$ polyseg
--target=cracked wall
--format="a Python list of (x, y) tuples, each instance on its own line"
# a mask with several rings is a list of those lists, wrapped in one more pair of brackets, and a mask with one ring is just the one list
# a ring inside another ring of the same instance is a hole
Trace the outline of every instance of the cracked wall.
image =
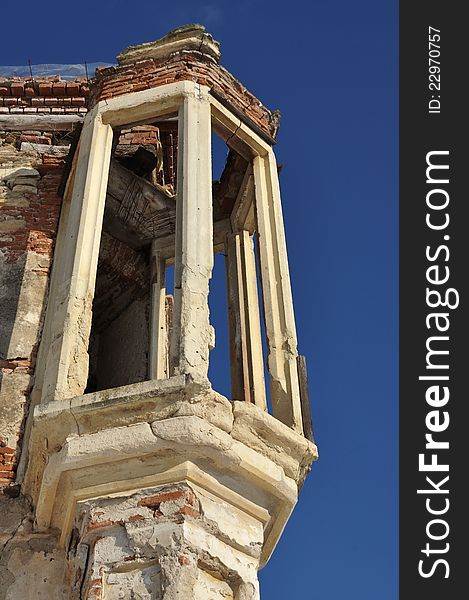
[(194, 600), (228, 600), (241, 597), (237, 594), (240, 588), (251, 589), (252, 593), (244, 598), (257, 598), (257, 568), (262, 542), (262, 525), (250, 516), (219, 501), (196, 486), (181, 483), (147, 489), (129, 496), (93, 500), (79, 504), (68, 552), (68, 561), (72, 583), (72, 599), (77, 594), (90, 600), (109, 600), (136, 597), (146, 600), (172, 600), (176, 598), (190, 598)]
[(0, 486), (14, 479), (34, 369), (37, 349), (39, 343), (45, 308), (54, 241), (61, 201), (57, 194), (57, 189), (63, 169), (63, 159), (31, 152), (20, 152), (16, 147), (22, 136), (4, 133), (0, 139), (0, 371)]

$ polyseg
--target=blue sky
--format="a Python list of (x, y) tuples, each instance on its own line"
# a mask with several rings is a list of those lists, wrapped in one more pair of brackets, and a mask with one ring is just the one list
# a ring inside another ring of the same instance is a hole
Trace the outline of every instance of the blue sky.
[[(300, 501), (271, 560), (260, 576), (263, 596), (266, 600), (304, 599), (313, 600), (393, 600), (397, 598), (398, 435), (397, 366), (397, 145), (398, 141), (397, 102), (397, 0), (360, 0), (265, 2), (173, 2), (83, 0), (78, 3), (22, 3), (21, 26), (15, 17), (12, 27), (3, 27), (0, 42), (0, 65), (42, 63), (114, 62), (116, 54), (127, 45), (157, 39), (176, 25), (202, 21), (222, 44), (222, 63), (269, 107), (282, 109), (282, 122), (276, 152), (282, 165), (281, 184), (300, 350), (307, 356), (316, 435), (321, 455), (301, 493)], [(11, 7), (1, 11), (7, 25), (14, 12)]]

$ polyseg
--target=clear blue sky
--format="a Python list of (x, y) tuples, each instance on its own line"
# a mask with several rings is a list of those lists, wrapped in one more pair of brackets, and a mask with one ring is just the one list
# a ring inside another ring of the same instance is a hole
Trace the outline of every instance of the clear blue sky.
[(76, 4), (59, 1), (21, 3), (22, 19), (13, 5), (1, 9), (4, 25), (0, 41), (0, 65), (43, 63), (114, 62), (116, 54), (127, 45), (156, 39), (177, 25), (200, 21), (222, 44), (222, 63), (269, 107), (282, 109), (282, 122), (276, 155), (284, 166), (281, 183), (300, 350), (308, 359), (315, 429), (321, 455), (300, 495), (299, 503), (268, 566), (260, 573), (264, 600), (395, 600), (397, 596), (398, 437), (397, 364), (397, 151), (398, 135), (397, 112), (398, 0), (353, 0), (262, 2), (244, 0), (211, 2), (132, 0), (82, 0)]

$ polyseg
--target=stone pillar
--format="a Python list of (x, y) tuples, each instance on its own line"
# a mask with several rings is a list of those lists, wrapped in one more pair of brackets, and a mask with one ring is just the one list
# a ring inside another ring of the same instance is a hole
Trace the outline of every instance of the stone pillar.
[(273, 152), (270, 148), (266, 156), (256, 156), (253, 162), (255, 186), (255, 197), (259, 237), (259, 249), (266, 329), (268, 348), (268, 364), (270, 376), (270, 388), (273, 414), (278, 419), (299, 433), (303, 433), (301, 406), (297, 366), (297, 342), (283, 222), (276, 160)]
[(209, 348), (213, 342), (213, 330), (209, 323), (208, 292), (213, 265), (213, 228), (212, 205), (211, 154), (211, 127), (210, 104), (206, 89), (196, 85), (193, 94), (186, 94), (179, 112), (178, 185), (176, 220), (176, 239), (173, 336), (171, 346), (172, 368), (173, 373), (191, 373), (198, 376), (207, 377)]
[(38, 367), (40, 380), (44, 382), (42, 392), (43, 400), (60, 400), (82, 394), (86, 385), (88, 373), (88, 344), (91, 325), (91, 308), (93, 297), (109, 168), (112, 139), (112, 128), (102, 123), (100, 116), (93, 111), (87, 116), (80, 139), (80, 143), (76, 174), (64, 231), (66, 243), (61, 245), (61, 253), (52, 269), (60, 274), (60, 281), (56, 281), (55, 289), (49, 300), (45, 334), (49, 342), (46, 355), (42, 355), (41, 363)]
[(251, 401), (266, 411), (267, 407), (265, 391), (263, 358), (258, 297), (255, 259), (253, 241), (248, 231), (240, 231), (231, 235), (227, 236), (226, 247), (228, 306), (230, 337), (230, 356), (232, 391), (232, 399)]

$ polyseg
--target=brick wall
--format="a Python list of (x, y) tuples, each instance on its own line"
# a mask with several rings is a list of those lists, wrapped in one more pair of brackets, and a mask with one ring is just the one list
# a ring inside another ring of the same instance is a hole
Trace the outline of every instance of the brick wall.
[(194, 52), (178, 53), (161, 62), (151, 59), (139, 61), (135, 64), (97, 69), (96, 77), (91, 88), (90, 107), (102, 100), (175, 82), (185, 80), (193, 81), (217, 90), (225, 96), (235, 106), (249, 117), (264, 131), (271, 136), (275, 136), (277, 126), (271, 112), (265, 106), (225, 69), (207, 58), (202, 53)]
[(63, 171), (64, 159), (52, 156), (20, 152), (13, 145), (0, 141), (0, 353), (0, 486), (14, 481), (16, 464), (21, 448), (22, 433), (44, 313), (53, 249), (61, 203), (57, 190)]
[(90, 91), (89, 81), (85, 79), (79, 79), (75, 81), (64, 81), (58, 78), (27, 79), (23, 78), (14, 78), (10, 79), (0, 78), (0, 114), (26, 114), (45, 113), (62, 114), (86, 112), (86, 106)]

